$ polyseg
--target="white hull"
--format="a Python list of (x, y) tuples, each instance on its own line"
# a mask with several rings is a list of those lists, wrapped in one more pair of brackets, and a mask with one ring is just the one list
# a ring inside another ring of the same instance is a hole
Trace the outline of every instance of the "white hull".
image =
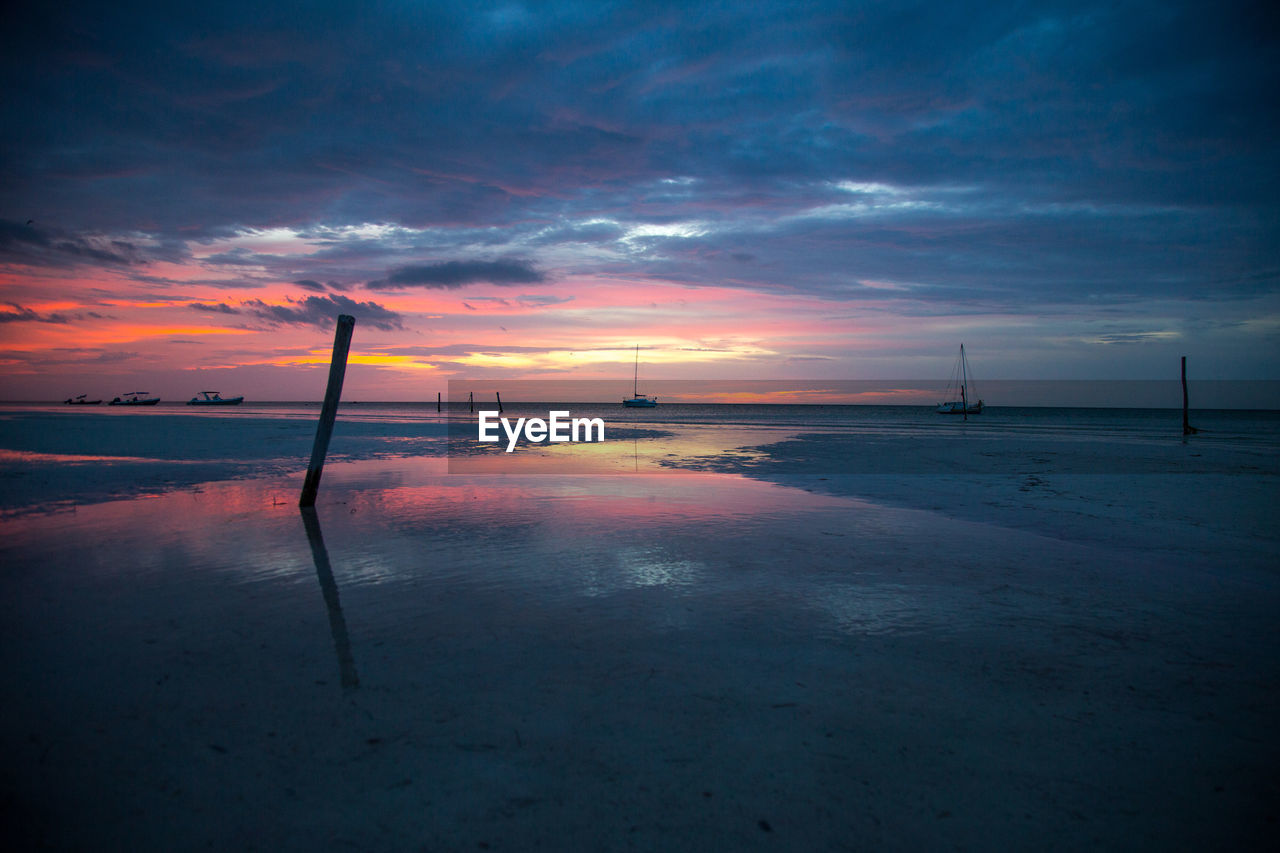
[(225, 405), (237, 405), (244, 401), (242, 396), (231, 398), (225, 398), (207, 399), (193, 398), (187, 402), (188, 405), (204, 405), (208, 406)]
[(940, 404), (936, 409), (937, 413), (948, 414), (980, 414), (983, 409), (983, 405), (982, 400), (975, 404), (971, 404), (966, 407), (962, 402), (955, 401)]
[(972, 398), (969, 393), (973, 390), (970, 386), (967, 363), (963, 342), (960, 349), (955, 370), (947, 390), (948, 395), (958, 395), (960, 399), (940, 403), (936, 409), (936, 413), (945, 414), (974, 415), (981, 414), (983, 407), (983, 401), (979, 398), (976, 403), (967, 402)]
[(107, 404), (109, 405), (134, 406), (149, 406), (158, 404), (160, 401), (160, 397), (146, 397), (144, 392), (132, 392), (120, 397), (115, 398)]

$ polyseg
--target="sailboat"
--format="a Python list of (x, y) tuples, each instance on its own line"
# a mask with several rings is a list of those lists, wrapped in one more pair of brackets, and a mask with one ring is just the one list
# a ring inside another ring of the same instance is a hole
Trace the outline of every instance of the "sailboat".
[(966, 416), (970, 414), (981, 414), (984, 405), (982, 400), (978, 399), (976, 403), (970, 403), (970, 391), (966, 357), (963, 344), (961, 344), (958, 361), (947, 390), (950, 397), (957, 385), (960, 399), (941, 403), (937, 407), (936, 412), (944, 414), (960, 414)]
[(622, 401), (625, 407), (652, 408), (658, 405), (656, 397), (647, 396), (639, 394), (638, 389), (638, 356), (639, 348), (638, 344), (636, 348), (635, 365), (635, 371), (633, 381), (633, 397)]

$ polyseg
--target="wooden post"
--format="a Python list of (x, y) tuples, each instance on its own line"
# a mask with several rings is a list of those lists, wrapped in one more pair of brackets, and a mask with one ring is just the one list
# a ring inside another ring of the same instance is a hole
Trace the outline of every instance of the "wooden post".
[(1181, 356), (1181, 376), (1183, 403), (1183, 435), (1197, 434), (1198, 430), (1189, 424), (1188, 392), (1186, 374), (1186, 356)]
[(474, 413), (474, 392), (469, 392), (469, 411)]
[(504, 411), (501, 403), (500, 393), (495, 391), (495, 395), (497, 399), (498, 411), (500, 415)]
[(340, 398), (355, 319), (349, 315), (340, 315), (337, 320), (329, 377), (309, 465), (299, 503), (299, 507), (310, 507), (314, 505)]
[(439, 413), (441, 410), (441, 392), (438, 392), (437, 397), (437, 412)]

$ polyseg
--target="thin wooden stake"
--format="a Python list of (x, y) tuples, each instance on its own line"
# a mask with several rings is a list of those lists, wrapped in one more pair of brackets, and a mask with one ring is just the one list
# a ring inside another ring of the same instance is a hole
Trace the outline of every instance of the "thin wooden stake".
[(498, 410), (500, 415), (504, 411), (501, 402), (500, 393), (495, 391), (495, 395), (497, 399)]
[(341, 394), (355, 319), (349, 315), (340, 315), (337, 320), (329, 377), (308, 469), (299, 502), (299, 507), (310, 507), (314, 505)]
[(1198, 430), (1189, 424), (1188, 395), (1186, 372), (1186, 358), (1184, 355), (1181, 359), (1181, 377), (1183, 401), (1183, 435), (1197, 434)]
[(438, 392), (437, 397), (437, 412), (439, 413), (441, 410), (441, 392)]
[(474, 413), (474, 392), (469, 392), (469, 411)]

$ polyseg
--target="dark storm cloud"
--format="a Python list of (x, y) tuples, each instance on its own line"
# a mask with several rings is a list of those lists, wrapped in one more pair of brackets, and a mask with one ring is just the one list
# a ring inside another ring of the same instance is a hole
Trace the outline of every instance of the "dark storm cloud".
[(272, 305), (259, 300), (249, 300), (242, 303), (244, 312), (274, 325), (285, 324), (315, 326), (322, 329), (332, 328), (339, 314), (353, 315), (359, 323), (366, 324), (383, 331), (399, 330), (404, 328), (401, 315), (373, 302), (359, 302), (338, 294), (330, 294), (324, 297), (310, 296), (282, 305)]
[(544, 275), (527, 261), (517, 260), (501, 260), (497, 261), (451, 261), (433, 264), (405, 266), (390, 272), (385, 279), (371, 281), (365, 286), (375, 290), (394, 290), (416, 287), (428, 289), (457, 289), (471, 284), (486, 283), (503, 286), (542, 283), (545, 279)]
[[(944, 311), (951, 301), (1032, 309), (1050, 301), (1275, 293), (1280, 257), (1276, 140), (1280, 129), (1276, 12), (1261, 3), (991, 3), (977, 13), (961, 4), (824, 2), (694, 6), (678, 2), (531, 5), (464, 3), (293, 6), (234, 2), (196, 6), (21, 3), (8, 13), (0, 50), (0, 209), (15, 220), (0, 226), (0, 259), (30, 264), (135, 264), (157, 253), (126, 236), (143, 232), (162, 246), (254, 228), (383, 223), (426, 229), (421, 237), (340, 237), (307, 259), (233, 249), (204, 260), (211, 264), (261, 264), (282, 280), (367, 282), (377, 290), (538, 283), (533, 262), (413, 264), (413, 258), (601, 252), (555, 262), (556, 274), (606, 272), (856, 299), (860, 280), (889, 281)], [(908, 200), (881, 194), (861, 214), (837, 209), (857, 194), (832, 189), (841, 180), (921, 190)], [(692, 218), (708, 224), (697, 237), (628, 236), (633, 225), (664, 225)], [(928, 191), (970, 187), (973, 196), (948, 200)]]

